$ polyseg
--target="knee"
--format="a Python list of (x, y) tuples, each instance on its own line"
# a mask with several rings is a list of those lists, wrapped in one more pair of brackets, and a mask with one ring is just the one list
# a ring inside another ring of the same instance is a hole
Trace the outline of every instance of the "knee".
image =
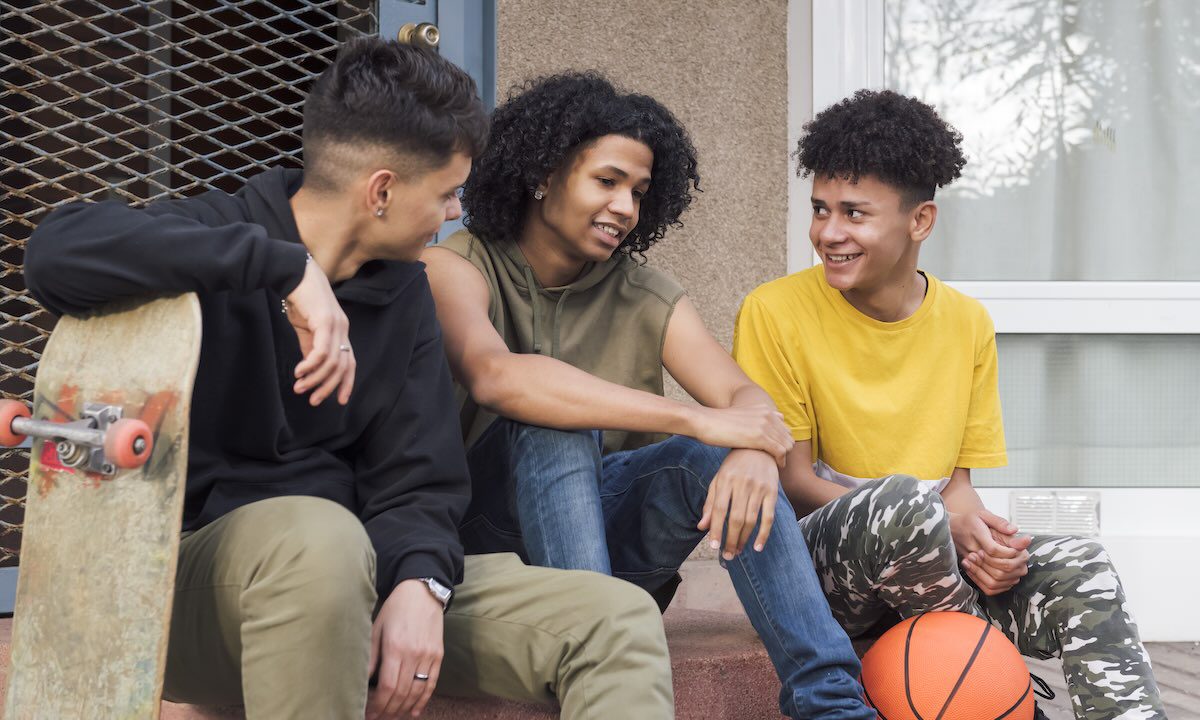
[(1066, 559), (1069, 564), (1084, 567), (1105, 568), (1112, 566), (1105, 546), (1099, 541), (1091, 538), (1077, 537), (1072, 537), (1066, 542), (1067, 546), (1065, 550)]
[(509, 437), (511, 446), (522, 452), (550, 450), (559, 458), (575, 458), (590, 462), (598, 462), (601, 455), (603, 443), (603, 433), (597, 430), (562, 430), (523, 423), (508, 419), (502, 419)]
[(278, 507), (278, 517), (272, 519), (279, 529), (272, 537), (255, 580), (272, 588), (272, 593), (295, 596), (303, 601), (298, 605), (306, 614), (331, 615), (351, 612), (356, 608), (371, 612), (375, 603), (375, 553), (364, 527), (357, 517), (338, 504), (319, 498), (297, 497)]
[(681, 436), (673, 436), (664, 442), (668, 447), (672, 457), (677, 458), (678, 466), (703, 484), (707, 486), (720, 468), (729, 453), (728, 449), (711, 446), (689, 437)]
[(893, 475), (869, 482), (865, 487), (869, 488), (877, 503), (881, 501), (891, 503), (911, 502), (915, 500), (921, 500), (927, 494), (920, 481), (910, 475)]
[(949, 517), (940, 494), (927, 484), (907, 475), (895, 475), (871, 482), (862, 490), (871, 494), (872, 524), (877, 526), (877, 532), (910, 542), (917, 542), (923, 546), (942, 545), (950, 541)]
[(593, 574), (585, 580), (578, 593), (584, 617), (593, 619), (585, 646), (598, 644), (605, 654), (624, 657), (648, 672), (671, 672), (661, 612), (651, 595), (636, 585), (616, 578)]
[(1113, 600), (1122, 596), (1119, 578), (1103, 544), (1095, 539), (1076, 537), (1035, 538), (1029, 550), (1031, 561), (1031, 573), (1045, 578), (1049, 581), (1053, 594), (1090, 600)]
[(1106, 569), (1112, 566), (1106, 549), (1100, 541), (1090, 538), (1074, 536), (1034, 536), (1028, 549), (1031, 559), (1031, 564), (1046, 566), (1052, 568), (1072, 569), (1082, 571), (1088, 568)]

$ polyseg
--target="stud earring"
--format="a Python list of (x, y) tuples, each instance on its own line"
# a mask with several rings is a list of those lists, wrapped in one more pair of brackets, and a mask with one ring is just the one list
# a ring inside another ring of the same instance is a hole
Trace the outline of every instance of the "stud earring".
[(381, 219), (384, 215), (384, 209), (382, 208), (377, 208), (375, 212), (375, 216)]
[(533, 196), (535, 200), (541, 200), (544, 196), (544, 192), (539, 189), (534, 192)]

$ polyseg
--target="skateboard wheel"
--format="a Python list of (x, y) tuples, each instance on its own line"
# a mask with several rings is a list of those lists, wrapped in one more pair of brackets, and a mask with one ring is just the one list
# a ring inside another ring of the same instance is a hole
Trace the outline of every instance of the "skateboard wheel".
[(104, 450), (110, 461), (118, 467), (127, 469), (141, 467), (149, 458), (153, 448), (153, 434), (146, 423), (137, 419), (125, 418), (116, 421), (108, 428), (105, 437)]
[(11, 447), (19, 445), (25, 440), (26, 436), (12, 430), (13, 421), (19, 417), (29, 418), (31, 413), (28, 407), (22, 402), (15, 400), (5, 399), (0, 401), (0, 445)]

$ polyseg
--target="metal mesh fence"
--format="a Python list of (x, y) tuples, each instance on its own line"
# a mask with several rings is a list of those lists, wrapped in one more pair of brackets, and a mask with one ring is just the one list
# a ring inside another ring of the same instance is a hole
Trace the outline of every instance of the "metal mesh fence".
[[(338, 45), (356, 36), (377, 33), (378, 16), (376, 0), (189, 0), (185, 1), (71, 0), (56, 2), (6, 0), (0, 6), (0, 236), (0, 391), (6, 397), (31, 401), (34, 375), (54, 319), (27, 292), (22, 273), (25, 240), (48, 211), (70, 201), (116, 199), (128, 202), (192, 195), (214, 188), (233, 191), (249, 177), (272, 165), (300, 165), (301, 104), (308, 84), (334, 57)], [(17, 564), (28, 466), (28, 450), (0, 451), (0, 566)]]

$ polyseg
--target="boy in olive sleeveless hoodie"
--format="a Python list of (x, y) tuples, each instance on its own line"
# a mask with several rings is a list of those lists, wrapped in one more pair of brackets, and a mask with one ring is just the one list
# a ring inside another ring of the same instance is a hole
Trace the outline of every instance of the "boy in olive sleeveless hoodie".
[[(721, 555), (749, 617), (763, 639), (782, 682), (780, 709), (792, 718), (874, 719), (859, 697), (857, 658), (824, 599), (791, 507), (780, 494), (779, 463), (793, 444), (768, 394), (748, 379), (705, 328), (695, 307), (673, 279), (639, 260), (686, 208), (698, 181), (694, 150), (684, 130), (665, 108), (646, 96), (621, 94), (595, 74), (567, 74), (534, 81), (494, 113), (490, 143), (463, 190), (468, 230), (424, 252), (450, 365), (460, 389), (461, 415), (473, 485), (473, 498), (460, 532), (469, 552), (516, 551), (535, 565), (590, 570), (623, 578), (661, 597), (670, 596), (679, 566), (706, 535)], [(663, 367), (701, 404), (685, 404), (663, 398)]]

